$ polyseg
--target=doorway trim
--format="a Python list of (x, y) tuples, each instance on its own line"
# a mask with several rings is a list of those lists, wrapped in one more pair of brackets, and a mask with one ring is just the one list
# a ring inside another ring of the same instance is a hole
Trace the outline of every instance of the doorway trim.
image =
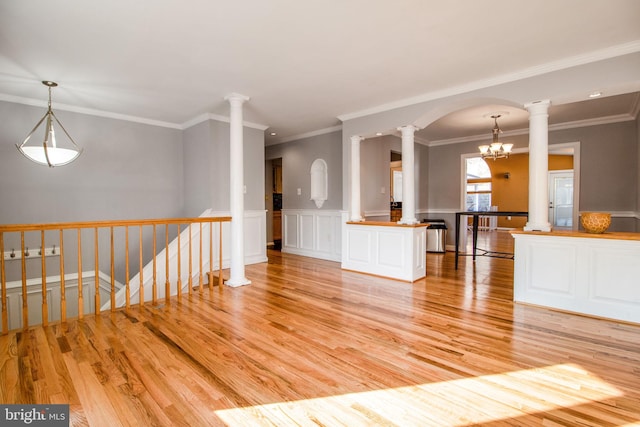
[(579, 213), (580, 179), (580, 141), (565, 143), (549, 145), (549, 154), (573, 154), (573, 204), (572, 229), (577, 230), (578, 228), (580, 211)]

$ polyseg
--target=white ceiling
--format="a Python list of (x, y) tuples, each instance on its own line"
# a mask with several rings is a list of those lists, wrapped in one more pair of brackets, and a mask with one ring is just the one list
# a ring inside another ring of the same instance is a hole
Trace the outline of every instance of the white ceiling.
[[(76, 0), (0, 0), (0, 100), (35, 104), (46, 100), (46, 89), (39, 81), (52, 79), (61, 85), (54, 90), (54, 107), (107, 115), (135, 117), (179, 128), (205, 114), (229, 116), (225, 95), (236, 92), (252, 97), (244, 108), (244, 119), (278, 133), (277, 137), (266, 136), (269, 144), (341, 124), (338, 117), (475, 82), (492, 81), (554, 63), (612, 49), (640, 51), (640, 0), (485, 0), (398, 0), (118, 0), (98, 1)], [(421, 138), (434, 141), (489, 132), (493, 122), (482, 115), (496, 111), (509, 111), (501, 127), (526, 128), (526, 115), (502, 106), (487, 106), (443, 118), (419, 133)], [(627, 115), (638, 105), (637, 95), (607, 98), (582, 103), (585, 110), (555, 106), (550, 120), (573, 121), (626, 109)]]
[[(434, 122), (425, 128), (417, 132), (416, 136), (430, 144), (449, 143), (457, 141), (474, 140), (479, 138), (491, 139), (494, 122), (491, 115), (499, 115), (498, 124), (504, 135), (528, 133), (529, 125), (529, 114), (526, 110), (510, 106), (490, 104), (458, 111), (445, 116)], [(628, 120), (637, 116), (640, 109), (640, 92), (634, 92), (611, 96), (603, 96), (583, 101), (549, 106), (549, 123), (550, 129), (585, 125), (587, 123), (591, 124), (612, 122)]]

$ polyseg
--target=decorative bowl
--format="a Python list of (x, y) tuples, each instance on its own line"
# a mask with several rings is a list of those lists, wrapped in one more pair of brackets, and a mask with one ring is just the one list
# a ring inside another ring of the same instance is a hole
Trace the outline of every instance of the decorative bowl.
[(581, 215), (580, 220), (583, 227), (587, 233), (591, 233), (598, 234), (603, 233), (607, 230), (611, 223), (611, 214), (602, 212), (582, 212)]

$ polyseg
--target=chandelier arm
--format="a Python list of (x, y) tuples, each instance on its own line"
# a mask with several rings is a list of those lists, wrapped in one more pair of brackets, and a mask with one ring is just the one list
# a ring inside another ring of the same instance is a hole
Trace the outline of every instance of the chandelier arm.
[[(46, 114), (47, 120), (45, 127), (45, 134), (43, 142), (43, 149), (45, 158), (48, 166), (53, 168), (53, 165), (49, 157), (48, 147), (49, 137), (52, 133), (52, 125), (51, 118), (52, 112), (50, 108)], [(55, 141), (51, 141), (52, 145)], [(49, 87), (49, 92), (51, 89)]]
[(54, 167), (49, 158), (48, 150), (46, 142), (47, 141), (43, 142), (43, 148), (46, 161), (48, 166), (50, 167)]
[(69, 139), (78, 152), (78, 156), (84, 150), (78, 146), (73, 139), (66, 130), (62, 124), (58, 119), (53, 111), (51, 111), (51, 115), (55, 120), (57, 124), (58, 124), (65, 134)]
[(47, 112), (38, 122), (27, 136), (24, 141), (20, 144), (16, 144), (16, 148), (20, 149), (26, 144), (37, 129), (42, 123), (49, 113)]

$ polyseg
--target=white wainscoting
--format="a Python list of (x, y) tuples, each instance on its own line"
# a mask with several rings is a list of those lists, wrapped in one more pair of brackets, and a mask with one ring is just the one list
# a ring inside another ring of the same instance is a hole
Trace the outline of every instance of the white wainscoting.
[[(638, 286), (640, 274), (640, 234), (637, 240), (618, 240), (594, 236), (590, 237), (585, 233), (573, 233), (584, 237), (569, 237), (554, 233), (531, 234), (524, 232), (512, 232), (515, 240), (514, 291), (514, 301), (550, 307), (585, 314), (632, 322), (640, 323), (640, 286)], [(610, 235), (628, 235), (636, 233), (606, 233)]]
[(344, 269), (367, 273), (412, 282), (424, 277), (426, 273), (426, 225), (419, 226), (380, 225), (373, 223), (362, 222), (345, 224), (345, 234), (342, 267)]
[[(266, 210), (259, 210), (249, 211), (245, 210), (244, 215), (244, 259), (246, 265), (267, 262), (266, 247)], [(231, 251), (230, 230), (230, 222), (223, 223), (223, 268), (229, 268)], [(231, 216), (230, 212), (216, 211), (207, 211), (202, 216), (210, 216), (214, 217), (227, 216)], [(218, 269), (218, 262), (214, 260), (214, 269)], [(214, 241), (217, 241), (217, 235), (214, 229)], [(217, 256), (217, 249), (214, 247), (214, 256)]]
[(306, 210), (282, 209), (282, 215), (283, 227), (282, 252), (341, 262), (341, 252), (342, 215), (341, 211), (333, 210)]
[[(17, 281), (7, 282), (7, 295), (8, 329), (13, 330), (22, 327), (23, 302), (22, 297), (22, 281)], [(29, 321), (29, 325), (38, 325), (43, 323), (42, 312), (42, 278), (31, 278), (26, 281), (27, 293), (27, 306)], [(61, 320), (61, 276), (46, 276), (47, 292), (48, 322), (53, 322)], [(64, 275), (65, 285), (66, 318), (78, 318), (78, 273), (73, 273)], [(95, 313), (95, 271), (84, 271), (82, 277), (83, 312), (86, 315)], [(107, 302), (102, 310), (110, 308), (110, 301), (111, 281), (110, 277), (102, 272), (99, 272), (99, 284), (100, 302)], [(124, 286), (115, 280), (114, 284), (116, 291)]]

